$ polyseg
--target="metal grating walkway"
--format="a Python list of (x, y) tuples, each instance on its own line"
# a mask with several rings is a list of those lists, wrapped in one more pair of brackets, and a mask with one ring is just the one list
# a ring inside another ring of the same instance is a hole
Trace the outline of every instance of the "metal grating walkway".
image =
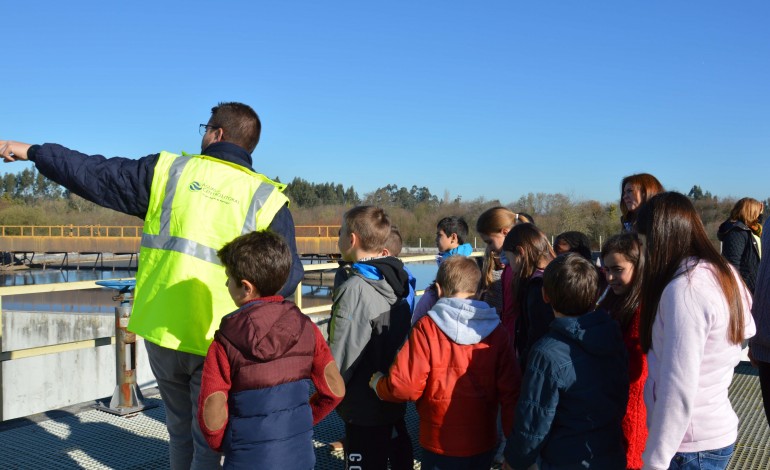
[[(168, 469), (167, 435), (164, 423), (165, 415), (161, 400), (156, 392), (146, 392), (146, 402), (162, 405), (128, 417), (119, 417), (84, 406), (50, 412), (42, 415), (0, 423), (0, 468), (25, 470), (78, 469)], [(756, 371), (747, 363), (741, 363), (736, 372), (730, 392), (731, 401), (740, 418), (739, 439), (729, 468), (739, 470), (770, 469), (770, 429), (765, 419)], [(318, 469), (344, 469), (342, 452), (330, 452), (327, 444), (336, 440), (343, 435), (343, 423), (333, 413), (315, 427), (314, 442)], [(406, 422), (415, 447), (415, 468), (419, 470), (420, 450), (416, 440), (418, 433), (418, 421), (414, 406), (409, 404)]]

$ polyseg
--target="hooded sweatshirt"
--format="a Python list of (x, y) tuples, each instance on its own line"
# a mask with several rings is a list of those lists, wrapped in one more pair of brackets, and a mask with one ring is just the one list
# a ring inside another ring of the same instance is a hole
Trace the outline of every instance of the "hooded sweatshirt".
[[(412, 309), (413, 312), (411, 322), (413, 326), (420, 318), (426, 315), (429, 310), (435, 305), (439, 297), (435, 285), (435, 280), (427, 287), (417, 303)], [(436, 259), (438, 265), (451, 256), (471, 256), (473, 252), (472, 245), (465, 243), (444, 252), (440, 252)]]
[(392, 424), (404, 417), (405, 405), (380, 401), (368, 384), (373, 372), (386, 372), (397, 352), (406, 339), (410, 325), (411, 311), (406, 298), (409, 292), (409, 279), (401, 261), (393, 257), (383, 257), (358, 262), (347, 268), (347, 278), (333, 293), (332, 316), (329, 325), (329, 345), (346, 385), (346, 396), (336, 409), (344, 422), (356, 425), (369, 426)]
[(522, 393), (515, 415), (515, 427), (506, 444), (505, 459), (514, 468), (528, 468), (541, 456), (541, 469), (625, 468), (626, 462), (621, 422), (625, 414), (629, 386), (627, 355), (619, 326), (605, 311), (600, 310), (577, 317), (559, 317), (551, 323), (549, 332), (535, 344), (530, 352), (528, 365), (523, 378)]
[(497, 445), (497, 431), (496, 422), (498, 406), (502, 406), (503, 428), (506, 435), (510, 432), (515, 405), (519, 395), (521, 376), (508, 335), (502, 327), (495, 309), (482, 301), (454, 298), (441, 298), (427, 314), (414, 325), (407, 342), (399, 352), (387, 375), (376, 383), (377, 395), (383, 400), (398, 402), (416, 401), (420, 422), (420, 443), (423, 448), (438, 454), (461, 457), (471, 456), (488, 451)]

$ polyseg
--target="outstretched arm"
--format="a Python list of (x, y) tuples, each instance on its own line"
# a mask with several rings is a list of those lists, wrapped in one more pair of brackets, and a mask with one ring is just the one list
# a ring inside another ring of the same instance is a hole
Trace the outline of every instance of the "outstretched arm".
[(119, 157), (107, 158), (101, 155), (87, 155), (56, 144), (33, 145), (11, 141), (0, 141), (0, 154), (6, 162), (21, 160), (28, 160), (34, 162), (37, 169), (44, 176), (87, 200), (104, 207), (142, 218), (146, 217), (154, 168), (158, 158), (158, 153), (137, 159)]

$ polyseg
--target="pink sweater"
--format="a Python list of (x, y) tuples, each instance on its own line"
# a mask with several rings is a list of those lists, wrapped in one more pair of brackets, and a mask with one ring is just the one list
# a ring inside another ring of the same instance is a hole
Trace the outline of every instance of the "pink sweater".
[[(652, 347), (648, 354), (648, 378), (644, 391), (649, 433), (643, 457), (644, 469), (668, 469), (675, 452), (694, 452), (718, 449), (734, 443), (737, 438), (738, 419), (728, 399), (728, 388), (732, 380), (734, 367), (741, 361), (741, 345), (733, 345), (727, 340), (728, 310), (726, 301), (709, 264), (690, 258), (683, 263), (680, 272), (686, 268), (690, 271), (674, 278), (665, 288), (662, 294), (652, 332)], [(742, 293), (746, 338), (755, 335), (755, 326), (751, 314), (751, 297), (740, 278), (735, 274)]]

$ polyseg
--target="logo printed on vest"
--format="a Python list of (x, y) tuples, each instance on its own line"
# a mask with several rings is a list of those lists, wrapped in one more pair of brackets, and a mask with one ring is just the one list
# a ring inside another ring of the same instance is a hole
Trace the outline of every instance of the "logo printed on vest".
[(228, 205), (231, 203), (240, 203), (239, 199), (237, 199), (229, 195), (221, 193), (221, 191), (206, 183), (202, 183), (194, 180), (188, 187), (191, 192), (201, 192), (202, 195), (208, 198)]

